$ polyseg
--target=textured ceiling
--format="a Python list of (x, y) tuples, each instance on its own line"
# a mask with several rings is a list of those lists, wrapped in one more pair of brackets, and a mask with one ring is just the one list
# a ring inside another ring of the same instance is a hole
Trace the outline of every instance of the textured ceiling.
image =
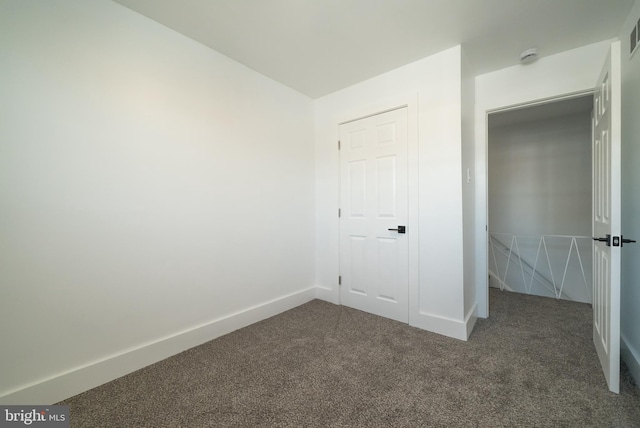
[(462, 43), (478, 75), (518, 63), (520, 51), (538, 46), (541, 57), (617, 36), (634, 0), (179, 0), (115, 0), (120, 3), (158, 22), (206, 45), (262, 74), (311, 97), (316, 98)]

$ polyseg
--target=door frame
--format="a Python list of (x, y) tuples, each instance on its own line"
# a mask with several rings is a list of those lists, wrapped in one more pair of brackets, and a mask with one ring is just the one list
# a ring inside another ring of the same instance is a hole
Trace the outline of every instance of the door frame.
[[(357, 107), (336, 113), (334, 121), (335, 125), (336, 135), (340, 136), (339, 125), (390, 111), (407, 107), (407, 155), (408, 217), (407, 221), (408, 253), (408, 317), (409, 325), (414, 325), (419, 313), (419, 183), (418, 103), (418, 93), (410, 92), (380, 99), (374, 102), (363, 103)], [(336, 157), (336, 167), (338, 172), (337, 183), (338, 183), (336, 204), (340, 210), (341, 179), (340, 174), (340, 152)], [(333, 300), (341, 305), (339, 284), (335, 289)], [(340, 264), (341, 256), (339, 244), (336, 263), (339, 276), (341, 268)], [(336, 234), (337, 242), (340, 242), (341, 223), (339, 218)]]
[(489, 215), (488, 208), (488, 162), (489, 126), (489, 115), (492, 114), (522, 109), (585, 96), (593, 96), (595, 88), (584, 89), (584, 90), (569, 92), (543, 98), (485, 109), (483, 113), (483, 120), (481, 124), (484, 134), (484, 140), (476, 144), (476, 150), (481, 144), (483, 156), (482, 164), (483, 168), (479, 171), (484, 173), (483, 181), (479, 179), (482, 174), (478, 174), (476, 189), (476, 194), (483, 208), (476, 216), (476, 243), (477, 265), (476, 279), (477, 317), (484, 318), (489, 318), (489, 280), (488, 273), (489, 261), (488, 226)]
[(487, 217), (487, 113), (503, 108), (548, 99), (552, 99), (572, 94), (585, 93), (594, 90), (604, 62), (612, 43), (610, 39), (542, 58), (534, 63), (526, 65), (517, 65), (475, 77), (474, 135), (475, 147), (475, 237), (476, 273), (475, 278), (477, 311), (476, 315), (480, 318), (489, 317), (488, 296), (488, 281), (487, 262), (488, 258)]

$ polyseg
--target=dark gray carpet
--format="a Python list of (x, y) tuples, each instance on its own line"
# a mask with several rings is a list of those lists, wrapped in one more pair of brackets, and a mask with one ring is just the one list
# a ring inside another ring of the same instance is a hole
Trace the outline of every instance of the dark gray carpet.
[(469, 342), (446, 338), (390, 320), (317, 300), (187, 351), (60, 403), (71, 405), (71, 427), (330, 427), (529, 427), (640, 427), (640, 393), (628, 373), (623, 373), (620, 396), (608, 392), (592, 343), (591, 307), (587, 305), (491, 290), (491, 318), (478, 321)]

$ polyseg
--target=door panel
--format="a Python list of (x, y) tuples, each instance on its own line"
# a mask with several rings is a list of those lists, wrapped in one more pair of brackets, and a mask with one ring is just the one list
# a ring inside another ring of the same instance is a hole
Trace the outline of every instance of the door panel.
[(366, 261), (367, 257), (366, 250), (366, 242), (367, 240), (365, 236), (349, 236), (350, 244), (348, 255), (349, 257), (348, 261), (349, 263), (348, 270), (351, 275), (348, 275), (351, 292), (360, 294), (366, 296), (367, 292), (366, 281)]
[(352, 217), (362, 218), (366, 217), (366, 160), (357, 160), (349, 163), (349, 187), (350, 203), (348, 208)]
[(401, 225), (407, 226), (408, 205), (407, 194), (407, 108), (402, 108), (345, 124), (340, 126), (341, 151), (340, 156), (341, 183), (340, 198), (341, 213), (340, 226), (340, 269), (342, 281), (340, 292), (341, 304), (408, 323), (408, 235), (389, 230)]
[(379, 218), (385, 218), (396, 219), (396, 205), (397, 201), (395, 176), (397, 176), (396, 165), (396, 156), (385, 156), (377, 159), (377, 166), (378, 206), (377, 212)]
[[(621, 125), (620, 112), (621, 100), (620, 77), (620, 43), (615, 41), (612, 46), (598, 81), (594, 97), (593, 132), (593, 237), (598, 238), (620, 236), (620, 221), (621, 213), (620, 200), (621, 188), (620, 175)], [(593, 339), (606, 380), (610, 390), (617, 393), (619, 389), (620, 328), (620, 246), (611, 246), (613, 238), (608, 242), (594, 240), (593, 261)]]
[(384, 263), (384, 260), (396, 260), (398, 256), (398, 250), (397, 239), (383, 238), (378, 238), (378, 265), (379, 269), (378, 276), (379, 281), (378, 292), (379, 298), (388, 300), (394, 303), (398, 303), (397, 286), (397, 281), (398, 275), (397, 268), (397, 264), (393, 263)]

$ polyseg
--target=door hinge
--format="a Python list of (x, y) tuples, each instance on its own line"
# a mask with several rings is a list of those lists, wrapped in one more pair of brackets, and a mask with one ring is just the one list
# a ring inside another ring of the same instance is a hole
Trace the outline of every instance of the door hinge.
[(339, 276), (338, 281), (338, 285), (342, 286), (341, 285), (341, 276)]
[(338, 144), (338, 150), (342, 149), (341, 148), (341, 142), (339, 139)]
[(338, 216), (340, 219), (341, 215), (341, 210), (339, 207), (338, 212)]

